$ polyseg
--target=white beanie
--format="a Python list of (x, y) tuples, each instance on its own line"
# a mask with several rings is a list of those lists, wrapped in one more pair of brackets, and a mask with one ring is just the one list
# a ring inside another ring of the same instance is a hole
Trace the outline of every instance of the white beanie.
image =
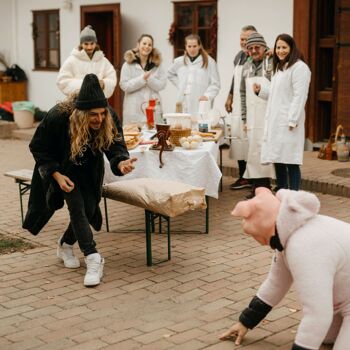
[(93, 30), (91, 25), (88, 25), (81, 31), (80, 36), (80, 42), (81, 44), (85, 42), (97, 42), (97, 39), (95, 31)]

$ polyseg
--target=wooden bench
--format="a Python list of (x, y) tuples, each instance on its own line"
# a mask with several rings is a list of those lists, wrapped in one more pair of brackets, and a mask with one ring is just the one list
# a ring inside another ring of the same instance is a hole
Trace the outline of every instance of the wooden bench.
[[(148, 267), (152, 265), (151, 233), (155, 231), (154, 219), (158, 218), (159, 229), (158, 232), (162, 233), (162, 218), (167, 224), (168, 258), (159, 262), (171, 260), (170, 228), (170, 219), (180, 215), (188, 211), (200, 208), (203, 209), (208, 208), (205, 193), (205, 189), (178, 182), (158, 179), (144, 178), (114, 182), (103, 186), (103, 194), (105, 205), (105, 212), (107, 231), (109, 233), (109, 227), (107, 205), (107, 198), (145, 209), (146, 254)], [(208, 233), (208, 210), (206, 216), (206, 233)]]
[[(146, 256), (147, 264), (149, 266), (153, 265), (152, 256), (152, 242), (151, 235), (155, 230), (155, 219), (158, 218), (159, 228), (158, 232), (162, 233), (162, 219), (167, 223), (167, 260), (158, 261), (158, 263), (170, 260), (171, 256), (170, 231), (170, 218), (180, 215), (188, 211), (199, 208), (206, 209), (206, 214), (205, 233), (209, 232), (209, 211), (208, 202), (204, 189), (194, 187), (186, 184), (169, 181), (154, 179), (136, 179), (132, 180), (119, 181), (103, 185), (103, 192), (106, 226), (107, 232), (109, 232), (109, 223), (108, 216), (107, 199), (119, 201), (145, 209)], [(22, 196), (30, 190), (33, 171), (26, 169), (11, 171), (4, 174), (5, 176), (13, 178), (19, 186), (20, 205), (22, 224), (24, 219)]]
[(21, 215), (22, 225), (24, 220), (23, 205), (22, 196), (25, 194), (30, 190), (32, 177), (33, 175), (33, 170), (26, 169), (23, 169), (19, 170), (7, 172), (4, 175), (8, 177), (14, 178), (15, 182), (18, 183), (19, 187), (20, 209), (21, 211)]

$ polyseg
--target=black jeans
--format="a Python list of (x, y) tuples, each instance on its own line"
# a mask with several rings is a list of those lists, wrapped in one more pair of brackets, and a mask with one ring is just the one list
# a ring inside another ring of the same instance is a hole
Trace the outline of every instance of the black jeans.
[(271, 185), (270, 178), (253, 178), (255, 179), (250, 179), (252, 183), (253, 187), (252, 191), (255, 193), (255, 189), (259, 187), (264, 187), (270, 189), (271, 189)]
[(64, 242), (72, 246), (77, 240), (81, 251), (86, 256), (95, 253), (97, 253), (95, 241), (93, 239), (93, 234), (89, 222), (93, 215), (95, 210), (95, 202), (85, 194), (85, 199), (79, 187), (76, 185), (72, 192), (63, 194), (68, 207), (70, 218), (70, 223), (61, 240), (61, 244)]
[(277, 185), (278, 189), (289, 189), (298, 191), (300, 189), (301, 177), (300, 166), (296, 164), (291, 164), (275, 163), (274, 166), (275, 166), (276, 176)]
[(246, 161), (244, 160), (238, 160), (239, 174), (239, 178), (242, 179), (245, 171), (246, 169)]

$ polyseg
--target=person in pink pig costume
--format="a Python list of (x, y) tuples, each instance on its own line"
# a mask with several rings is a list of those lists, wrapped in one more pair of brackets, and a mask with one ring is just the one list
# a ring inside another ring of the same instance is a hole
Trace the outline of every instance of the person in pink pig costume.
[(303, 316), (298, 329), (292, 350), (302, 350), (319, 349), (322, 343), (334, 344), (333, 350), (343, 350), (350, 349), (350, 224), (341, 221), (330, 217), (318, 214), (321, 204), (315, 195), (304, 191), (279, 190), (275, 196), (267, 188), (257, 188), (256, 197), (250, 200), (239, 202), (232, 212), (232, 216), (243, 217), (243, 229), (245, 233), (251, 236), (262, 245), (270, 245), (275, 251), (269, 274), (248, 306), (241, 314), (237, 323), (232, 326), (229, 330), (220, 336), (221, 341), (235, 337), (235, 344), (240, 345), (248, 330), (253, 328), (264, 319), (271, 309), (281, 301), (293, 283), (302, 304)]

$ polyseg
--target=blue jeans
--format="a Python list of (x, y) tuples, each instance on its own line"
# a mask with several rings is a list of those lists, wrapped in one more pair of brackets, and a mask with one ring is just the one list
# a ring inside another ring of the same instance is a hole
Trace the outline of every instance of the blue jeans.
[(275, 166), (276, 176), (277, 185), (278, 189), (289, 189), (298, 191), (300, 188), (301, 181), (301, 177), (300, 166), (296, 164), (291, 164), (275, 163), (274, 166)]
[(70, 218), (70, 223), (61, 240), (61, 244), (65, 242), (70, 245), (72, 245), (78, 241), (79, 246), (85, 257), (86, 256), (95, 253), (97, 253), (95, 240), (93, 240), (93, 234), (89, 222), (95, 210), (95, 203), (82, 195), (80, 188), (76, 185), (72, 192), (63, 194), (68, 207)]

